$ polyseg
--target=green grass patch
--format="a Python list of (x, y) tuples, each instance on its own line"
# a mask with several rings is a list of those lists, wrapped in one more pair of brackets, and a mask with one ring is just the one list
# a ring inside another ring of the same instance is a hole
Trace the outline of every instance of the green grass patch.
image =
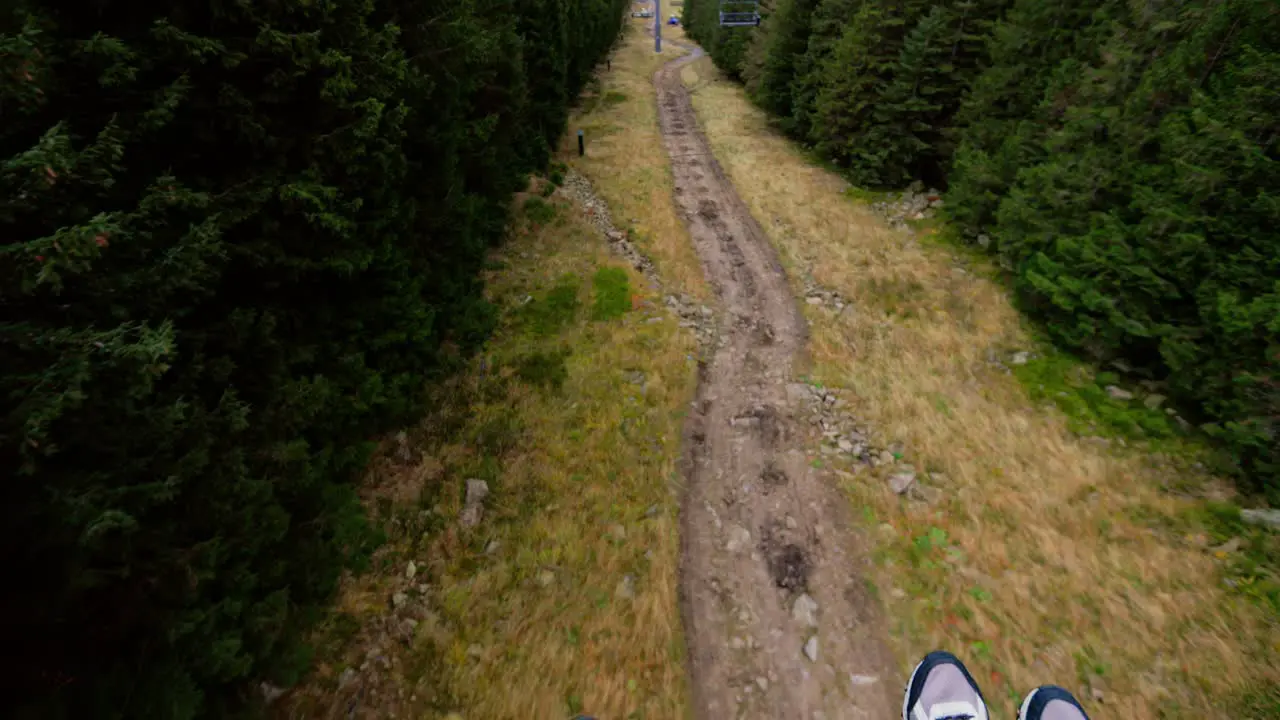
[(618, 104), (626, 101), (628, 97), (625, 93), (614, 91), (608, 91), (603, 98), (603, 102), (606, 107)]
[(856, 186), (851, 186), (843, 190), (842, 195), (847, 198), (855, 201), (869, 204), (889, 200), (893, 194), (887, 192), (874, 190)]
[(523, 356), (516, 361), (516, 374), (524, 382), (546, 389), (559, 390), (568, 378), (567, 359), (571, 353), (567, 348), (550, 351), (535, 351)]
[(1035, 402), (1051, 402), (1068, 417), (1071, 430), (1082, 435), (1118, 436), (1137, 440), (1172, 438), (1184, 434), (1173, 419), (1160, 408), (1147, 408), (1139, 397), (1127, 400), (1112, 398), (1106, 387), (1120, 383), (1119, 376), (1106, 372), (1095, 373), (1079, 361), (1064, 353), (1050, 352), (1039, 357), (1032, 358), (1024, 365), (1013, 367), (1013, 373), (1021, 381)]
[(627, 273), (624, 269), (613, 267), (603, 267), (595, 273), (593, 280), (595, 295), (594, 305), (592, 311), (592, 320), (610, 320), (625, 314), (631, 307), (631, 290)]
[(1242, 518), (1240, 508), (1230, 503), (1211, 501), (1186, 512), (1180, 520), (1185, 523), (1183, 530), (1199, 529), (1208, 535), (1211, 544), (1210, 551), (1223, 562), (1224, 583), (1234, 591), (1243, 595), (1276, 615), (1280, 615), (1280, 533), (1247, 523)]
[(520, 308), (517, 314), (527, 329), (535, 335), (547, 337), (556, 334), (567, 325), (574, 320), (579, 306), (578, 294), (581, 283), (578, 277), (573, 275), (564, 275), (558, 282), (545, 296), (533, 299)]

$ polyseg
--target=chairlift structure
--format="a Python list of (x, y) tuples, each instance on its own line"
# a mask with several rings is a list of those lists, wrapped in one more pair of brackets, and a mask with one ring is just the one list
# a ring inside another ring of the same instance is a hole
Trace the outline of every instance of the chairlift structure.
[(758, 26), (761, 20), (757, 0), (719, 0), (719, 26), (724, 27), (751, 27)]

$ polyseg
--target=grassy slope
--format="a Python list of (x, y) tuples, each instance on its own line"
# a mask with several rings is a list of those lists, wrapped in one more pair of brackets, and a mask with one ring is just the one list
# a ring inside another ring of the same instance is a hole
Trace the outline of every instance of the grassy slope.
[(1026, 372), (1033, 392), (990, 360), (1035, 347), (1025, 326), (981, 261), (960, 258), (948, 249), (889, 230), (835, 175), (816, 167), (785, 139), (769, 130), (765, 116), (703, 58), (684, 72), (717, 157), (777, 247), (799, 293), (804, 272), (853, 303), (844, 313), (807, 305), (815, 381), (843, 389), (856, 399), (852, 410), (878, 430), (882, 443), (902, 442), (908, 462), (929, 473), (940, 494), (934, 503), (900, 499), (871, 471), (848, 467), (846, 490), (875, 532), (876, 577), (903, 668), (931, 648), (949, 648), (969, 661), (999, 716), (1011, 717), (1014, 699), (1034, 685), (1055, 681), (1081, 694), (1096, 717), (1215, 716), (1259, 688), (1275, 687), (1280, 669), (1274, 661), (1280, 640), (1274, 618), (1247, 597), (1224, 589), (1222, 570), (1247, 563), (1246, 547), (1230, 547), (1203, 496), (1226, 496), (1223, 486), (1190, 470), (1194, 448), (1164, 443), (1157, 454), (1110, 449), (1070, 431), (1082, 418), (1069, 417), (1040, 397), (1045, 373)]
[[(370, 717), (557, 718), (583, 711), (605, 718), (683, 716), (686, 693), (676, 589), (678, 544), (675, 486), (684, 412), (695, 388), (694, 340), (663, 308), (662, 297), (641, 277), (617, 261), (577, 207), (555, 194), (544, 200), (536, 193), (517, 199), (523, 219), (507, 245), (491, 260), (487, 291), (502, 313), (500, 327), (470, 371), (441, 392), (440, 410), (407, 433), (403, 451), (392, 438), (387, 454), (371, 473), (369, 502), (382, 515), (390, 537), (375, 571), (346, 582), (339, 608), (319, 640), (318, 670), (280, 712), (291, 717)], [(587, 129), (589, 156), (579, 160), (574, 139), (567, 141), (559, 156), (593, 180), (619, 226), (631, 225), (671, 289), (705, 296), (699, 267), (671, 203), (670, 177), (659, 145), (650, 77), (659, 64), (642, 34), (632, 31), (599, 84), (590, 89), (570, 127)], [(491, 490), (484, 521), (471, 531), (457, 524), (466, 478), (485, 479)], [(363, 667), (362, 681), (337, 688), (344, 669)], [(408, 596), (399, 612), (388, 602), (398, 590)], [(411, 559), (415, 578), (405, 577)]]

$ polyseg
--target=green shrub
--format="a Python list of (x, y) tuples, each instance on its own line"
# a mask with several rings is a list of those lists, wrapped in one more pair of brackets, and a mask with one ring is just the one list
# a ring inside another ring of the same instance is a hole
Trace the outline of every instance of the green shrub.
[(540, 197), (528, 197), (523, 206), (525, 217), (536, 226), (546, 225), (551, 223), (557, 217), (557, 210), (554, 204), (548, 202)]
[(518, 359), (516, 363), (516, 375), (524, 382), (546, 389), (559, 390), (568, 377), (568, 371), (566, 362), (571, 353), (567, 348), (551, 351), (534, 351)]

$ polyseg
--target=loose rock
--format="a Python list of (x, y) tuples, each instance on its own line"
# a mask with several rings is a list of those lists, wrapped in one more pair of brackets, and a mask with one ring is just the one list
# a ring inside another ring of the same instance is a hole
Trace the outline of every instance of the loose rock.
[(265, 682), (260, 683), (260, 690), (264, 698), (265, 702), (269, 704), (273, 702), (285, 693), (285, 689), (275, 686)]
[(729, 552), (734, 553), (740, 552), (748, 547), (751, 541), (750, 531), (738, 525), (734, 525), (729, 528), (726, 548)]
[(621, 599), (629, 600), (634, 598), (636, 594), (635, 583), (635, 579), (633, 575), (625, 575), (615, 588), (615, 596)]
[(818, 626), (817, 613), (819, 607), (817, 602), (806, 593), (802, 593), (794, 602), (792, 609), (792, 616), (795, 621), (803, 626), (814, 627)]
[(1280, 509), (1243, 509), (1241, 512), (1241, 517), (1246, 523), (1280, 529)]
[(1113, 385), (1105, 387), (1106, 391), (1111, 398), (1116, 400), (1125, 401), (1131, 400), (1134, 396), (1133, 393)]
[(911, 488), (915, 481), (916, 475), (913, 470), (904, 470), (893, 473), (889, 478), (889, 484), (891, 489), (898, 495), (903, 495)]
[(483, 502), (489, 493), (488, 485), (484, 480), (471, 478), (466, 481), (466, 493), (463, 510), (460, 514), (460, 525), (469, 528), (478, 525), (483, 515)]
[(410, 561), (407, 565), (405, 573), (406, 578), (410, 580), (414, 579), (417, 571), (416, 563), (414, 561)]
[(817, 662), (819, 651), (818, 639), (816, 635), (810, 637), (803, 647), (803, 652), (806, 658), (811, 662)]

